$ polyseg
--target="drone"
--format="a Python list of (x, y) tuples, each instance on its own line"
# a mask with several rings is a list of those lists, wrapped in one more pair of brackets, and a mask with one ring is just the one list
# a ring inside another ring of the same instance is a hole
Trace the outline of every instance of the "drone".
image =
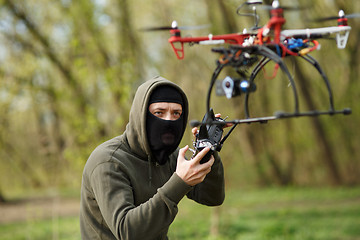
[[(319, 40), (334, 35), (338, 49), (345, 49), (351, 28), (348, 24), (348, 18), (360, 17), (360, 14), (345, 15), (344, 11), (340, 10), (338, 16), (321, 19), (321, 21), (330, 20), (337, 20), (337, 26), (301, 29), (284, 29), (285, 22), (284, 11), (291, 7), (282, 7), (278, 0), (274, 0), (271, 6), (262, 6), (262, 0), (248, 0), (237, 8), (237, 14), (241, 16), (250, 16), (254, 18), (255, 24), (249, 31), (245, 29), (242, 33), (235, 33), (219, 35), (212, 35), (193, 37), (182, 37), (181, 33), (182, 27), (178, 26), (177, 22), (173, 21), (171, 27), (150, 28), (147, 30), (169, 30), (171, 35), (168, 40), (177, 58), (181, 60), (185, 58), (184, 44), (195, 45), (218, 45), (210, 50), (221, 55), (217, 61), (217, 65), (211, 78), (206, 100), (206, 113), (202, 121), (190, 121), (192, 126), (200, 126), (200, 132), (194, 145), (196, 149), (200, 150), (208, 145), (214, 151), (220, 151), (222, 145), (233, 130), (238, 124), (258, 122), (263, 123), (276, 119), (297, 117), (342, 114), (347, 115), (351, 114), (351, 109), (347, 108), (340, 110), (335, 110), (331, 85), (325, 73), (321, 68), (319, 64), (309, 53), (319, 49)], [(258, 117), (251, 117), (249, 108), (250, 94), (256, 90), (255, 80), (258, 74), (269, 62), (274, 62), (276, 68), (280, 68), (288, 79), (294, 100), (293, 112), (275, 112), (272, 116)], [(296, 84), (283, 59), (290, 56), (300, 57), (313, 66), (322, 78), (328, 92), (329, 109), (325, 111), (314, 110), (302, 112), (299, 109), (299, 98)], [(244, 94), (244, 108), (245, 118), (241, 119), (227, 120), (216, 118), (210, 105), (211, 95), (216, 84), (216, 95), (230, 99)], [(261, 7), (265, 7), (270, 13), (270, 18), (264, 26), (259, 27), (259, 16), (256, 10)], [(218, 80), (220, 72), (227, 66), (234, 68), (240, 77), (227, 76), (222, 80)], [(222, 140), (218, 136), (226, 124), (232, 124), (232, 127)], [(240, 13), (244, 6), (252, 7), (252, 13)], [(252, 67), (251, 74), (246, 72)]]

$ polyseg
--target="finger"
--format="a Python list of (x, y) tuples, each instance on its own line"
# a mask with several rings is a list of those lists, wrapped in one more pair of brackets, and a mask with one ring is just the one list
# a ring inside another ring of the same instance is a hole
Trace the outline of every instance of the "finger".
[(211, 171), (211, 166), (213, 165), (215, 160), (213, 155), (212, 154), (209, 160), (209, 161), (206, 162), (201, 165), (205, 168), (203, 169), (210, 169)]
[(198, 153), (193, 159), (194, 162), (200, 162), (203, 157), (211, 150), (209, 149), (211, 148), (207, 147), (205, 148)]
[(205, 174), (205, 176), (209, 173), (211, 172), (211, 168), (215, 160), (213, 156), (212, 155), (208, 162), (205, 163), (200, 165), (201, 168), (199, 170), (200, 174), (201, 172)]
[(192, 133), (195, 138), (197, 133), (198, 133), (198, 129), (199, 128), (195, 127), (193, 128), (192, 129)]
[[(224, 127), (224, 128), (229, 127), (233, 125), (232, 123), (227, 123)], [(216, 114), (215, 115), (216, 118), (221, 118), (221, 113), (218, 113)]]
[(210, 164), (210, 167), (214, 164), (215, 160), (214, 156), (212, 154), (210, 158), (210, 159), (207, 163), (209, 166)]
[[(230, 127), (234, 125), (233, 123), (226, 123), (225, 126), (222, 127), (225, 128)], [(214, 117), (221, 118), (221, 113), (218, 113), (214, 115), (216, 116)]]

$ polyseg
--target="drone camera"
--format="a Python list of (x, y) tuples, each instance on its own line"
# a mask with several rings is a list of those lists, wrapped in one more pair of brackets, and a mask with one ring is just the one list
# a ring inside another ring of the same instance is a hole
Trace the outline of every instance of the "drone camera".
[(241, 93), (245, 93), (254, 92), (256, 89), (256, 85), (252, 82), (242, 79), (234, 79), (228, 76), (223, 80), (221, 82), (221, 80), (217, 82), (216, 91), (217, 96), (221, 96), (225, 95), (228, 99), (241, 95)]
[[(236, 95), (238, 94), (234, 92), (235, 89), (236, 91), (236, 88), (234, 88), (235, 83), (233, 79), (228, 76), (222, 81), (222, 88), (225, 94), (225, 95), (228, 99), (232, 98), (232, 97), (234, 94), (235, 93)], [(239, 92), (238, 95), (239, 94), (240, 94)]]

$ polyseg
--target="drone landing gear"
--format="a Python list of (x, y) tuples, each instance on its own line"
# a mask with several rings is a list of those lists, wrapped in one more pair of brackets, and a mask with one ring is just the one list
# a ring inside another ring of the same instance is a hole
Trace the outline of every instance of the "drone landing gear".
[[(249, 86), (255, 86), (254, 82), (258, 74), (270, 61), (274, 61), (280, 68), (288, 78), (293, 94), (294, 108), (294, 112), (284, 112), (278, 111), (273, 114), (273, 116), (259, 117), (250, 117), (249, 102), (250, 93), (256, 90), (250, 90), (245, 92), (245, 100), (244, 105), (245, 115), (245, 119), (237, 119), (223, 122), (222, 124), (231, 123), (233, 126), (224, 138), (226, 139), (231, 132), (238, 124), (249, 123), (266, 123), (269, 121), (278, 119), (298, 117), (309, 116), (313, 117), (323, 115), (329, 115), (342, 114), (346, 115), (351, 114), (351, 109), (346, 108), (342, 110), (335, 110), (333, 102), (333, 97), (330, 82), (318, 63), (315, 59), (308, 55), (300, 56), (305, 60), (311, 64), (319, 73), (322, 77), (328, 91), (329, 103), (329, 111), (321, 111), (317, 110), (304, 112), (299, 112), (299, 105), (298, 94), (295, 82), (282, 58), (269, 48), (263, 45), (244, 48), (240, 46), (232, 46), (228, 49), (223, 48), (219, 49), (213, 49), (214, 52), (222, 53), (224, 57), (218, 62), (217, 67), (213, 73), (207, 95), (206, 110), (208, 113), (210, 110), (210, 102), (212, 89), (220, 73), (225, 66), (229, 66), (236, 68), (246, 65), (247, 67), (257, 62), (258, 62), (252, 71), (248, 80)], [(197, 126), (202, 124), (198, 121), (192, 121), (191, 126)], [(262, 60), (258, 61), (258, 56), (262, 56)], [(232, 93), (228, 93), (227, 97), (232, 97)], [(210, 125), (217, 123), (206, 123)]]
[[(279, 65), (288, 78), (294, 94), (294, 112), (291, 113), (278, 111), (274, 113), (274, 119), (295, 117), (310, 116), (329, 115), (342, 114), (346, 115), (351, 114), (351, 109), (347, 108), (340, 110), (335, 110), (333, 100), (333, 96), (330, 83), (326, 75), (321, 68), (318, 62), (314, 58), (309, 55), (300, 56), (312, 65), (319, 73), (323, 79), (327, 89), (329, 100), (329, 111), (318, 111), (318, 110), (303, 112), (299, 112), (298, 96), (294, 80), (293, 79), (282, 59), (272, 51), (265, 46), (261, 46), (256, 53), (263, 56), (263, 57), (258, 63), (253, 70), (248, 81), (253, 84), (256, 77), (260, 70), (264, 68), (267, 63), (274, 61), (279, 64)], [(250, 94), (246, 92), (244, 105), (246, 119), (253, 119), (250, 117), (249, 104), (249, 98)], [(255, 118), (253, 122), (257, 122), (259, 118)]]
[(273, 115), (278, 119), (283, 118), (285, 118), (299, 117), (306, 116), (315, 116), (326, 115), (330, 115), (341, 114), (348, 115), (352, 113), (352, 111), (350, 108), (346, 108), (342, 110), (320, 111), (316, 111), (318, 110), (313, 111), (303, 112), (295, 114), (291, 113), (277, 112)]
[[(308, 55), (301, 56), (303, 59), (312, 64), (322, 77), (327, 89), (329, 98), (330, 110), (328, 111), (318, 111), (318, 110), (303, 112), (299, 112), (299, 104), (298, 95), (294, 80), (283, 60), (283, 59), (267, 47), (263, 45), (259, 45), (252, 48), (243, 48), (239, 46), (234, 46), (227, 49), (215, 49), (212, 51), (223, 53), (224, 58), (218, 62), (217, 66), (213, 73), (207, 95), (206, 104), (206, 113), (210, 114), (212, 110), (210, 104), (212, 90), (219, 75), (225, 66), (231, 66), (237, 68), (246, 65), (247, 67), (255, 63), (255, 59), (258, 62), (252, 71), (249, 80), (245, 81), (249, 83), (249, 89), (245, 93), (245, 119), (237, 119), (229, 121), (209, 121), (205, 123), (195, 120), (190, 123), (192, 127), (205, 125), (210, 126), (220, 124), (223, 126), (227, 124), (234, 124), (221, 141), (221, 146), (238, 124), (247, 123), (266, 123), (272, 120), (308, 116), (313, 116), (342, 114), (346, 115), (351, 114), (351, 109), (335, 110), (333, 103), (333, 97), (331, 87), (327, 77), (316, 60)], [(250, 92), (255, 91), (255, 85), (254, 81), (261, 69), (263, 69), (270, 61), (274, 61), (278, 65), (288, 78), (293, 93), (294, 101), (294, 112), (275, 112), (272, 116), (251, 118), (250, 116), (249, 105), (249, 100)], [(224, 90), (226, 96), (229, 98), (233, 97), (233, 92), (227, 92)], [(231, 82), (234, 87), (235, 81), (231, 78), (226, 81)], [(262, 56), (262, 58), (259, 62), (257, 56)], [(226, 78), (223, 82), (222, 87), (226, 87), (224, 84)], [(231, 91), (235, 90), (235, 88), (231, 87)], [(241, 72), (237, 72), (244, 77)], [(236, 93), (236, 95), (240, 95), (240, 93)]]

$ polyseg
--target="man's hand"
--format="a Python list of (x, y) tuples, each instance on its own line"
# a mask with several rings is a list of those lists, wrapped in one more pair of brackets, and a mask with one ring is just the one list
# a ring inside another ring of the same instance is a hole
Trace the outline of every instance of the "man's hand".
[(184, 148), (179, 149), (179, 154), (177, 160), (176, 174), (186, 183), (191, 186), (194, 186), (200, 183), (204, 180), (206, 176), (211, 170), (211, 166), (212, 166), (214, 162), (214, 158), (212, 155), (209, 161), (203, 164), (200, 164), (200, 161), (206, 154), (210, 149), (209, 147), (205, 148), (200, 152), (192, 159), (188, 160), (185, 159), (185, 154), (188, 150), (189, 148), (190, 147), (186, 146)]

